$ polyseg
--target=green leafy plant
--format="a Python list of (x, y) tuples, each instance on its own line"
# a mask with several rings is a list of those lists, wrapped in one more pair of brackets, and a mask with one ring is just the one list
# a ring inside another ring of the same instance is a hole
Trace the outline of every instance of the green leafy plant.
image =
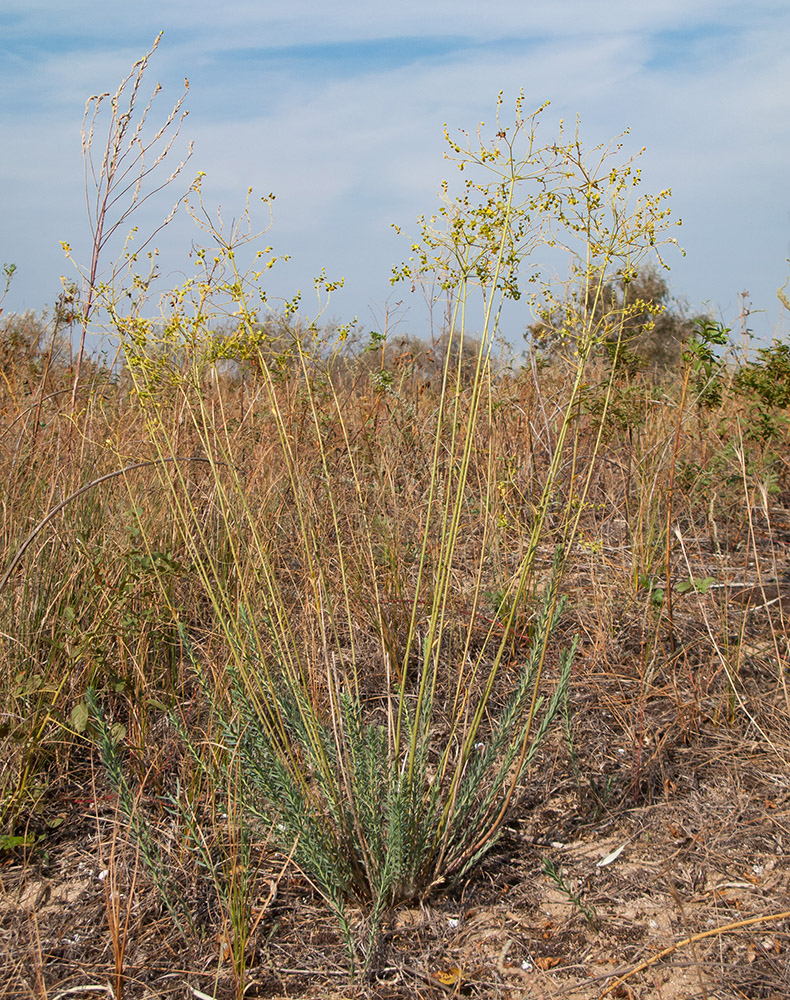
[(664, 601), (665, 595), (665, 587), (663, 581), (659, 578), (649, 576), (644, 574), (639, 576), (639, 587), (647, 591), (650, 603), (655, 607), (661, 607)]
[(786, 412), (790, 404), (790, 344), (777, 342), (766, 348), (758, 348), (756, 360), (742, 364), (735, 375), (733, 386), (737, 394), (744, 399), (748, 407), (748, 421), (744, 429), (746, 438), (756, 439), (765, 446), (781, 437), (786, 430), (790, 421)]
[(729, 342), (730, 329), (723, 324), (704, 317), (694, 320), (695, 334), (686, 344), (683, 359), (688, 371), (689, 386), (699, 410), (710, 410), (719, 406), (722, 400), (723, 382), (726, 367), (722, 359), (716, 355), (715, 348), (726, 346)]
[(675, 586), (676, 592), (680, 594), (695, 592), (704, 595), (712, 585), (716, 583), (715, 578), (708, 576), (701, 578), (693, 578), (686, 581), (682, 581)]
[(561, 867), (556, 866), (551, 859), (544, 859), (542, 868), (543, 872), (568, 900), (574, 908), (580, 912), (588, 926), (593, 930), (597, 930), (598, 926), (597, 916), (594, 908), (583, 901), (579, 893), (569, 884), (562, 871)]
[(179, 888), (168, 875), (168, 868), (163, 862), (163, 854), (151, 825), (140, 805), (139, 797), (130, 784), (123, 767), (123, 743), (126, 733), (125, 727), (117, 723), (108, 724), (98, 702), (95, 690), (89, 688), (85, 698), (102, 761), (112, 788), (117, 796), (119, 813), (124, 817), (151, 878), (176, 928), (186, 937), (186, 929), (192, 925), (192, 916)]

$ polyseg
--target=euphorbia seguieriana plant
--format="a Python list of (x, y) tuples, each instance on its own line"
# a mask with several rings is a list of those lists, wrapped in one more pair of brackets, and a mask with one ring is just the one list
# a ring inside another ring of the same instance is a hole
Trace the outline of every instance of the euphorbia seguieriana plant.
[[(591, 480), (576, 474), (573, 416), (591, 356), (643, 302), (601, 308), (606, 282), (635, 275), (642, 261), (668, 239), (667, 192), (638, 196), (639, 171), (617, 142), (585, 151), (577, 128), (546, 142), (539, 139), (546, 106), (527, 116), (520, 97), (512, 125), (503, 121), (501, 97), (492, 136), (446, 140), (465, 182), (460, 194), (444, 182), (440, 209), (422, 222), (411, 260), (395, 270), (395, 280), (439, 282), (452, 304), (447, 338), (462, 348), (474, 297), (483, 307), (471, 384), (460, 378), (461, 350), (448, 350), (433, 410), (425, 419), (433, 440), (430, 466), (413, 472), (419, 485), (411, 517), (411, 560), (382, 560), (384, 525), (405, 502), (395, 481), (375, 487), (363, 478), (349, 415), (326, 359), (340, 344), (326, 345), (315, 322), (298, 321), (298, 296), (278, 318), (292, 339), (271, 349), (264, 275), (275, 260), (270, 247), (256, 252), (262, 268), (245, 271), (238, 262), (257, 241), (246, 214), (230, 232), (202, 207), (200, 179), (194, 184), (189, 208), (207, 238), (194, 255), (196, 275), (164, 297), (161, 321), (145, 319), (147, 282), (136, 284), (134, 305), (117, 295), (103, 300), (123, 343), (126, 362), (158, 456), (161, 482), (203, 588), (211, 621), (204, 633), (185, 619), (181, 633), (225, 735), (220, 762), (245, 811), (260, 818), (333, 907), (354, 962), (375, 963), (383, 919), (397, 903), (421, 897), (465, 872), (494, 844), (545, 733), (564, 698), (575, 644), (562, 653), (551, 684), (546, 669), (549, 640), (564, 607), (559, 592), (566, 553), (572, 548)], [(479, 631), (486, 561), (497, 520), (489, 515), (496, 491), (492, 348), (506, 299), (526, 301), (543, 320), (563, 318), (557, 334), (572, 367), (572, 391), (554, 439), (542, 489), (525, 524), (520, 557), (507, 585), (506, 614)], [(261, 415), (272, 473), (266, 484), (241, 471), (220, 364), (224, 362), (256, 366), (255, 407)], [(198, 487), (179, 449), (187, 437), (209, 463), (210, 479)], [(569, 262), (570, 296), (547, 278), (547, 267), (561, 255)], [(527, 640), (513, 663), (516, 615), (531, 614)], [(397, 592), (407, 610), (393, 639), (391, 595)], [(541, 542), (556, 550), (551, 573), (537, 571)], [(555, 517), (561, 479), (565, 486), (564, 516)], [(337, 286), (321, 276), (316, 286), (328, 293)]]

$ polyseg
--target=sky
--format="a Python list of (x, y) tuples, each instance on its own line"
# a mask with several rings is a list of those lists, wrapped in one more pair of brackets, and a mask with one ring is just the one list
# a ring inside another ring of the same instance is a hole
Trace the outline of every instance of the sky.
[[(706, 311), (736, 330), (746, 325), (762, 343), (789, 333), (790, 321), (775, 292), (790, 276), (790, 6), (785, 0), (522, 0), (400, 0), (396, 3), (349, 0), (226, 0), (222, 5), (201, 0), (72, 0), (3, 0), (0, 10), (0, 261), (18, 268), (2, 308), (9, 312), (50, 308), (61, 288), (61, 277), (77, 278), (59, 243), (67, 240), (78, 263), (88, 263), (90, 248), (80, 134), (84, 103), (91, 94), (113, 91), (162, 30), (164, 35), (149, 65), (142, 91), (163, 85), (151, 114), (166, 113), (189, 81), (186, 118), (174, 156), (194, 139), (194, 153), (182, 176), (134, 217), (140, 236), (154, 231), (197, 171), (204, 171), (204, 203), (228, 219), (239, 217), (250, 186), (256, 222), (269, 223), (258, 196), (275, 193), (273, 223), (260, 242), (291, 259), (265, 275), (273, 302), (302, 290), (304, 313), (316, 314), (312, 277), (322, 271), (346, 282), (327, 305), (324, 318), (380, 330), (385, 325), (422, 336), (429, 335), (424, 295), (389, 281), (392, 267), (408, 257), (419, 215), (435, 212), (441, 181), (458, 173), (444, 158), (443, 129), (474, 131), (480, 121), (493, 122), (498, 92), (504, 93), (505, 115), (523, 89), (527, 109), (551, 102), (543, 116), (546, 142), (555, 136), (558, 122), (578, 119), (585, 146), (607, 142), (625, 130), (624, 155), (646, 148), (641, 160), (644, 192), (672, 188), (672, 214), (684, 224), (675, 234), (686, 253), (667, 252), (669, 288), (694, 313)], [(201, 236), (182, 212), (156, 239), (163, 278), (172, 286), (189, 274), (188, 247)], [(532, 317), (525, 303), (508, 313), (507, 334), (515, 345)], [(743, 319), (743, 292), (748, 290), (750, 314)]]

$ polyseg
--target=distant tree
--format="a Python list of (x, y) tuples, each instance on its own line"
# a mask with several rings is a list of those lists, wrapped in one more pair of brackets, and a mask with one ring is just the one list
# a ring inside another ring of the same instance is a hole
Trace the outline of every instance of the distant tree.
[(58, 322), (57, 309), (51, 319), (45, 314), (31, 311), (7, 314), (0, 319), (0, 371), (7, 375), (12, 371), (23, 372), (27, 375), (40, 375), (47, 367), (66, 368), (69, 362), (69, 341), (61, 334), (62, 324)]
[[(661, 373), (680, 363), (684, 344), (694, 333), (694, 318), (672, 296), (664, 274), (654, 264), (643, 268), (628, 280), (621, 276), (607, 283), (599, 300), (594, 307), (602, 355), (619, 369), (633, 373), (640, 370)], [(576, 299), (573, 307), (561, 303), (527, 328), (526, 336), (539, 350), (550, 354), (559, 352), (574, 339), (573, 317), (579, 314), (579, 290), (571, 290), (570, 297)]]
[[(451, 381), (463, 387), (472, 383), (476, 371), (480, 346), (479, 338), (467, 336), (463, 341), (446, 333), (429, 341), (423, 340), (412, 334), (399, 333), (388, 338), (375, 338), (368, 349), (369, 355), (368, 367), (389, 371), (395, 374), (412, 376), (424, 383), (432, 383), (437, 386), (441, 383), (446, 367)], [(491, 359), (496, 366), (496, 356)]]

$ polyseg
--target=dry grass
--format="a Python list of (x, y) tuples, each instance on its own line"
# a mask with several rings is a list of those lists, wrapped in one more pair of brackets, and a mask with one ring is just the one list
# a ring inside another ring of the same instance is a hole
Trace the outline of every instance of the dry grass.
[[(228, 593), (249, 593), (255, 584), (257, 544), (270, 552), (292, 637), (320, 700), (327, 644), (353, 657), (371, 704), (385, 692), (388, 663), (402, 663), (412, 607), (418, 592), (416, 555), (429, 485), (438, 401), (437, 385), (410, 370), (407, 359), (393, 363), (393, 389), (378, 393), (362, 363), (305, 373), (283, 366), (274, 390), (294, 461), (285, 469), (270, 406), (255, 368), (212, 380), (201, 392), (217, 440), (201, 439), (175, 392), (159, 408), (178, 462), (141, 467), (99, 483), (67, 503), (36, 533), (0, 595), (2, 622), (0, 932), (0, 997), (164, 996), (587, 997), (710, 997), (778, 997), (788, 994), (790, 754), (784, 585), (790, 530), (787, 439), (780, 425), (769, 441), (749, 436), (749, 414), (735, 394), (710, 413), (690, 404), (679, 423), (680, 384), (637, 380), (617, 386), (621, 402), (591, 467), (606, 372), (592, 372), (538, 553), (533, 592), (546, 581), (580, 483), (591, 480), (562, 588), (570, 598), (549, 658), (577, 632), (581, 638), (566, 720), (544, 745), (495, 849), (459, 882), (439, 887), (422, 903), (397, 909), (385, 929), (381, 962), (371, 983), (349, 984), (341, 936), (307, 875), (274, 850), (263, 823), (243, 839), (241, 805), (194, 764), (172, 719), (176, 717), (208, 761), (218, 735), (176, 627), (185, 623), (218, 690), (227, 688), (228, 644), (193, 566), (183, 528), (166, 499), (171, 481), (186, 489), (216, 559), (230, 558), (213, 460), (230, 455), (259, 539), (236, 536)], [(501, 375), (491, 387), (490, 419), (477, 427), (458, 553), (454, 561), (446, 643), (448, 713), (452, 661), (503, 623), (502, 599), (523, 556), (567, 400), (568, 380), (560, 364)], [(31, 349), (28, 356), (4, 357), (0, 402), (3, 567), (54, 507), (110, 472), (157, 458), (127, 378), (89, 369), (73, 412), (69, 366)], [(95, 731), (80, 714), (88, 687), (96, 687), (109, 724), (117, 724), (135, 813), (154, 844), (172, 909), (167, 906), (98, 757)], [(521, 609), (491, 712), (504, 697), (526, 649), (537, 594), (531, 592)], [(658, 601), (670, 581), (716, 580), (698, 588)], [(329, 605), (317, 608), (311, 574), (317, 557)], [(561, 870), (567, 892), (546, 878), (545, 859)], [(666, 497), (674, 469), (671, 535), (666, 532)], [(172, 807), (186, 789), (192, 817)], [(596, 864), (620, 846), (623, 852), (606, 867)], [(573, 896), (596, 916), (592, 927)], [(427, 539), (438, 560), (439, 535)]]

